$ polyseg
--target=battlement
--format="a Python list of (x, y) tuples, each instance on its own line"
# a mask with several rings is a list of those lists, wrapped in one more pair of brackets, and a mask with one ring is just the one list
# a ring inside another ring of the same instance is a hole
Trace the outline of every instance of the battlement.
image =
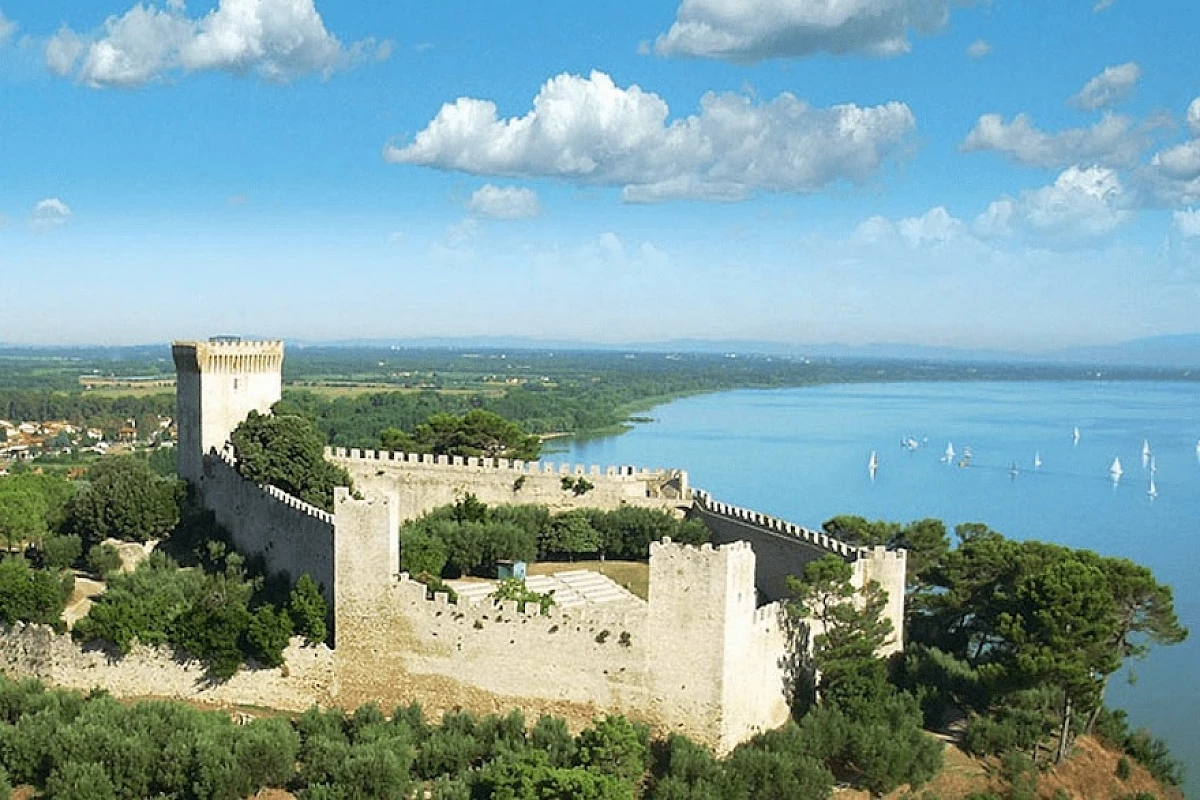
[(261, 341), (218, 341), (189, 341), (172, 342), (172, 354), (178, 369), (185, 372), (218, 373), (279, 372), (282, 367), (284, 344), (281, 340)]
[(337, 447), (325, 449), (325, 457), (339, 461), (372, 462), (502, 471), (528, 475), (537, 474), (613, 478), (635, 480), (672, 477), (683, 473), (678, 470), (639, 468), (631, 466), (610, 466), (602, 468), (598, 465), (588, 466), (577, 464), (514, 460), (497, 458), (452, 456)]
[(694, 504), (702, 510), (746, 523), (785, 536), (794, 538), (826, 551), (850, 560), (866, 557), (871, 552), (867, 549), (853, 546), (827, 534), (802, 527), (786, 521), (751, 510), (716, 501), (705, 490), (695, 489), (692, 496)]

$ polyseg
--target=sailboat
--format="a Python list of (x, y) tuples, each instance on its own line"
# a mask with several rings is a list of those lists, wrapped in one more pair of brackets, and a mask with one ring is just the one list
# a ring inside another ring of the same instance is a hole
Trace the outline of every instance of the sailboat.
[[(1077, 426), (1073, 430), (1073, 443), (1077, 445), (1080, 440), (1080, 432)], [(1200, 442), (1198, 442), (1198, 451), (1200, 451)]]
[(1016, 478), (1019, 472), (1017, 465), (1015, 461), (1012, 461), (1010, 467), (1010, 476), (1014, 479)]
[(1040, 469), (1043, 463), (1040, 457), (1040, 451), (1036, 451), (1035, 456), (1033, 460), (1033, 465), (1035, 469)]
[(1147, 491), (1148, 496), (1152, 499), (1156, 498), (1158, 493), (1156, 488), (1153, 473), (1150, 477), (1148, 490)]
[(1142, 452), (1142, 460), (1144, 468), (1148, 466), (1151, 458), (1151, 449), (1148, 440), (1144, 438)]
[(871, 478), (873, 479), (878, 469), (878, 461), (877, 452), (873, 450), (871, 453), (869, 460), (868, 467)]
[(1119, 457), (1115, 457), (1109, 471), (1114, 481), (1119, 480), (1123, 472)]
[(952, 443), (948, 443), (945, 450), (945, 456), (944, 460), (948, 463), (952, 462), (956, 454)]
[(1149, 469), (1152, 476), (1156, 471), (1156, 464), (1155, 459), (1152, 454), (1149, 461)]

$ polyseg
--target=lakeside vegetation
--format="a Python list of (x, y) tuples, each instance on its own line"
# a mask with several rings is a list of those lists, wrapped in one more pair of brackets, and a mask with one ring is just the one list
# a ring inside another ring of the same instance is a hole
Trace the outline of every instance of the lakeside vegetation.
[[(743, 388), (778, 388), (840, 383), (918, 381), (1139, 380), (1200, 381), (1200, 373), (1175, 369), (955, 362), (839, 360), (778, 356), (506, 350), (394, 349), (378, 347), (293, 347), (284, 366), (284, 398), (290, 410), (315, 419), (327, 444), (350, 447), (381, 447), (380, 432), (389, 428), (412, 435), (435, 414), (463, 415), (474, 409), (491, 411), (519, 425), (526, 434), (593, 434), (619, 431), (633, 415), (672, 399), (692, 394)], [(171, 378), (175, 371), (167, 347), (0, 349), (0, 419), (23, 421), (64, 420), (113, 432), (128, 421), (174, 415), (173, 392), (144, 387), (142, 383)], [(120, 383), (120, 377), (148, 379)]]

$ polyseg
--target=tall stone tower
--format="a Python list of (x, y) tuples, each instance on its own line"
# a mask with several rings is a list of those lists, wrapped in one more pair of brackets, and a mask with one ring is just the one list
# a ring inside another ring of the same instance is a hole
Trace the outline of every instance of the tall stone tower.
[(196, 484), (202, 475), (202, 457), (213, 448), (222, 448), (235, 428), (254, 410), (266, 414), (281, 397), (283, 349), (283, 341), (244, 341), (235, 337), (215, 337), (205, 342), (173, 342), (172, 351), (177, 371), (178, 476)]

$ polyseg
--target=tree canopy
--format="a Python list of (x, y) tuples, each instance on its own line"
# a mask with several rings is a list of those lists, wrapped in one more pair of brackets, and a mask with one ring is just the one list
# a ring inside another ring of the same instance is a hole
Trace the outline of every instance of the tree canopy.
[(503, 458), (534, 461), (539, 457), (541, 445), (538, 437), (525, 433), (519, 425), (487, 410), (473, 409), (460, 416), (444, 412), (434, 413), (424, 422), (417, 425), (411, 435), (398, 428), (390, 427), (380, 431), (380, 442), (383, 449), (453, 456)]
[(178, 481), (157, 476), (145, 460), (131, 455), (102, 459), (89, 470), (87, 485), (72, 497), (67, 508), (67, 527), (93, 544), (107, 538), (141, 542), (168, 535), (180, 520), (179, 502), (184, 488)]
[(333, 510), (333, 488), (340, 486), (350, 487), (352, 483), (346, 470), (327, 461), (324, 457), (324, 438), (314, 424), (305, 417), (290, 414), (264, 415), (252, 410), (248, 417), (231, 433), (239, 474), (259, 484), (270, 484), (308, 503), (328, 511)]

